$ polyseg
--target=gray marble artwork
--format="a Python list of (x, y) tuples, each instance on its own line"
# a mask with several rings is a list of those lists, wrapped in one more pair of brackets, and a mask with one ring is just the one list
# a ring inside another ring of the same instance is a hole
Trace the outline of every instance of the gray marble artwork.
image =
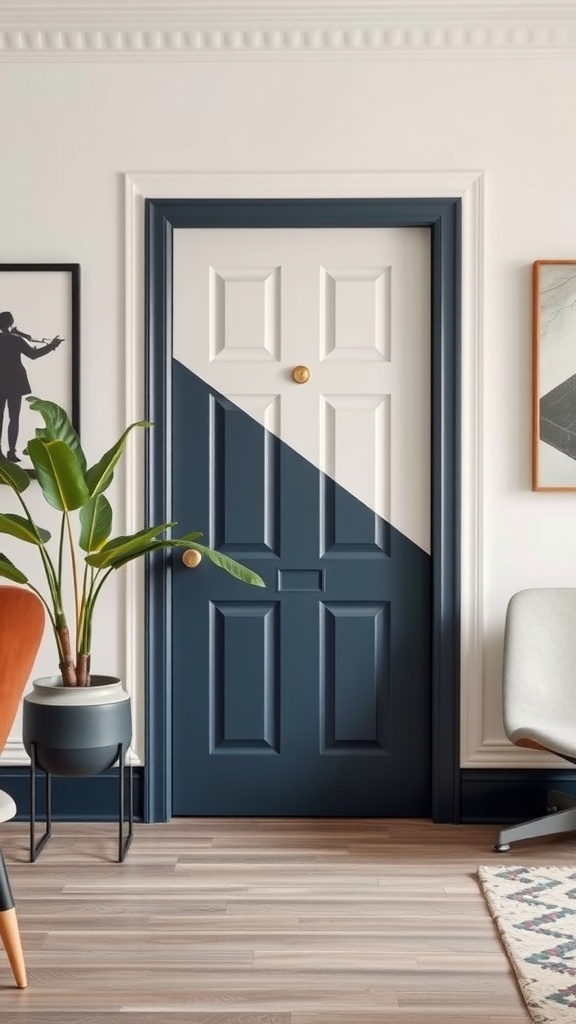
[(538, 428), (538, 487), (576, 487), (576, 263), (543, 263), (539, 264), (539, 286), (537, 295), (539, 326), (537, 342), (539, 423)]

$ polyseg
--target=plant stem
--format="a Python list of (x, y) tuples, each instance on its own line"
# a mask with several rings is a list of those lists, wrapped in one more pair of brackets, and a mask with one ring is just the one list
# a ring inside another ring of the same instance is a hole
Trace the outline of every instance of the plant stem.
[(62, 658), (60, 665), (63, 681), (65, 686), (74, 686), (78, 685), (77, 675), (72, 654), (72, 650), (69, 631), (67, 626), (57, 627), (57, 634), (59, 642), (59, 646), (62, 652)]
[(113, 567), (109, 567), (107, 571), (105, 571), (101, 579), (99, 579), (99, 575), (102, 570), (98, 569), (92, 582), (89, 598), (90, 604), (90, 613), (89, 617), (90, 621), (90, 629), (91, 627), (91, 622), (94, 606), (101, 589), (113, 570)]
[(82, 585), (82, 595), (77, 643), (76, 670), (77, 685), (82, 686), (90, 686), (90, 630), (92, 611), (90, 598), (93, 582), (94, 570), (85, 564)]
[(89, 576), (90, 568), (86, 563), (83, 574), (82, 589), (77, 647), (77, 653), (86, 653), (85, 637), (87, 617), (89, 590), (90, 592), (91, 576), (89, 585)]
[(95, 603), (102, 587), (112, 571), (111, 567), (105, 572), (99, 569), (91, 569), (91, 576), (84, 610), (83, 631), (81, 653), (89, 656), (92, 640), (92, 623)]
[[(76, 686), (76, 672), (72, 655), (69, 632), (61, 601), (61, 581), (57, 575), (52, 561), (46, 549), (44, 544), (40, 544), (39, 549), (54, 608), (53, 616), (45, 601), (41, 598), (50, 615), (59, 654), (61, 660), (59, 665), (65, 686)], [(27, 506), (19, 492), (15, 492), (31, 526), (36, 530), (35, 524)]]
[(62, 514), (60, 529), (60, 534), (58, 548), (58, 572), (57, 576), (59, 591), (62, 592), (63, 576), (63, 558), (64, 550), (65, 528), (65, 516)]
[(112, 570), (110, 569), (99, 579), (101, 570), (95, 570), (91, 567), (86, 566), (83, 581), (81, 616), (81, 627), (78, 638), (76, 672), (77, 686), (90, 686), (90, 653), (92, 637), (92, 621), (95, 602), (102, 586)]
[(78, 651), (78, 644), (80, 624), (80, 603), (78, 583), (78, 577), (76, 556), (71, 522), (67, 509), (64, 513), (68, 535), (74, 592), (75, 608), (76, 634), (76, 648)]
[(77, 656), (76, 677), (78, 686), (89, 686), (90, 684), (89, 666), (90, 658), (88, 654), (79, 654)]

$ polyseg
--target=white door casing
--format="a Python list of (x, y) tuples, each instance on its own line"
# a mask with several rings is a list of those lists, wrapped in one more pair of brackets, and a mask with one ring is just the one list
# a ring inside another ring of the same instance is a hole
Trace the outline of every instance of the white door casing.
[[(483, 664), (483, 394), (484, 213), (484, 171), (446, 170), (429, 171), (337, 172), (132, 172), (126, 174), (126, 417), (131, 421), (144, 416), (144, 233), (146, 199), (173, 198), (213, 199), (222, 198), (390, 198), (455, 197), (461, 200), (462, 289), (461, 294), (462, 324), (461, 375), (462, 413), (461, 454), (461, 765), (465, 767), (534, 766), (535, 756), (511, 745), (500, 735), (487, 735), (484, 720)], [(142, 690), (137, 682), (143, 679), (143, 567), (133, 564), (125, 574), (127, 621), (125, 677), (132, 691), (138, 729), (134, 744), (141, 761), (144, 755)], [(133, 445), (127, 465), (127, 529), (136, 529), (143, 524), (143, 448)], [(538, 765), (544, 766), (545, 758), (538, 758)]]

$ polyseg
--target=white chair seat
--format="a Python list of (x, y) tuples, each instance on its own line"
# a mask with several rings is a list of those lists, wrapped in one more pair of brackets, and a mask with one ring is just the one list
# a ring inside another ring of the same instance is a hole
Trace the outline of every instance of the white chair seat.
[[(576, 763), (576, 709), (575, 694), (576, 660), (576, 588), (534, 588), (519, 592), (511, 598), (507, 610), (504, 641), (503, 687), (503, 718), (506, 735), (513, 743), (523, 745), (522, 741), (531, 741), (549, 751)], [(572, 794), (551, 790), (543, 807), (550, 812), (531, 821), (511, 825), (501, 830), (495, 848), (503, 852), (509, 850), (511, 842), (576, 831), (576, 799)]]
[(17, 807), (12, 797), (4, 791), (0, 790), (0, 822), (4, 822), (12, 819), (17, 814)]
[(575, 732), (575, 726), (561, 725), (554, 723), (541, 722), (537, 727), (521, 728), (509, 731), (508, 736), (512, 743), (519, 744), (519, 740), (532, 740), (551, 752), (556, 753), (570, 759), (576, 759)]

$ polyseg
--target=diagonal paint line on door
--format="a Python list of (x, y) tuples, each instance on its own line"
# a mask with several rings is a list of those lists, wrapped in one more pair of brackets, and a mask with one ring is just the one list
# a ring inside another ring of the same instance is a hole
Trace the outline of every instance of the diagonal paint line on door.
[[(430, 239), (428, 229), (220, 229), (176, 230), (174, 240), (174, 355), (210, 387), (231, 401), (426, 551), (430, 551), (430, 484), (431, 462), (430, 411)], [(294, 383), (292, 369), (300, 362), (311, 369), (307, 384)]]
[[(318, 503), (324, 528), (322, 532), (320, 557), (331, 550), (344, 554), (348, 547), (360, 550), (364, 544), (366, 551), (381, 551), (383, 555), (388, 555), (393, 541), (420, 555), (411, 555), (409, 559), (422, 556), (427, 572), (430, 554), (365, 502), (279, 437), (277, 431), (273, 430), (257, 416), (246, 410), (230, 396), (220, 394), (197, 374), (192, 371), (178, 360), (173, 359), (174, 370), (186, 395), (186, 403), (194, 403), (202, 392), (208, 392), (211, 412), (207, 429), (209, 433), (210, 464), (215, 464), (222, 455), (222, 440), (216, 438), (216, 419), (219, 413), (226, 415), (234, 411), (237, 417), (252, 425), (251, 439), (245, 451), (247, 465), (254, 461), (254, 450), (264, 453), (271, 451), (266, 439), (272, 439), (279, 453), (291, 451), (291, 464), (294, 468), (294, 500), (300, 508)], [(355, 531), (361, 521), (362, 539), (338, 540), (336, 520), (339, 514), (341, 523), (356, 520)], [(201, 525), (210, 529), (210, 544), (232, 550), (238, 550), (234, 543), (228, 543), (215, 523)], [(306, 477), (308, 494), (302, 491), (298, 466), (309, 466)], [(273, 538), (274, 530), (270, 527), (268, 531), (270, 553), (274, 552), (275, 546)], [(212, 510), (217, 504), (216, 496), (212, 493), (209, 504)], [(270, 494), (270, 484), (263, 484), (262, 492)], [(191, 464), (196, 459), (194, 445), (191, 449)], [(309, 487), (313, 478), (313, 492)], [(179, 430), (176, 422), (172, 429)], [(263, 453), (262, 461), (268, 457)], [(267, 513), (263, 510), (263, 520)], [(275, 471), (269, 466), (270, 473)]]

